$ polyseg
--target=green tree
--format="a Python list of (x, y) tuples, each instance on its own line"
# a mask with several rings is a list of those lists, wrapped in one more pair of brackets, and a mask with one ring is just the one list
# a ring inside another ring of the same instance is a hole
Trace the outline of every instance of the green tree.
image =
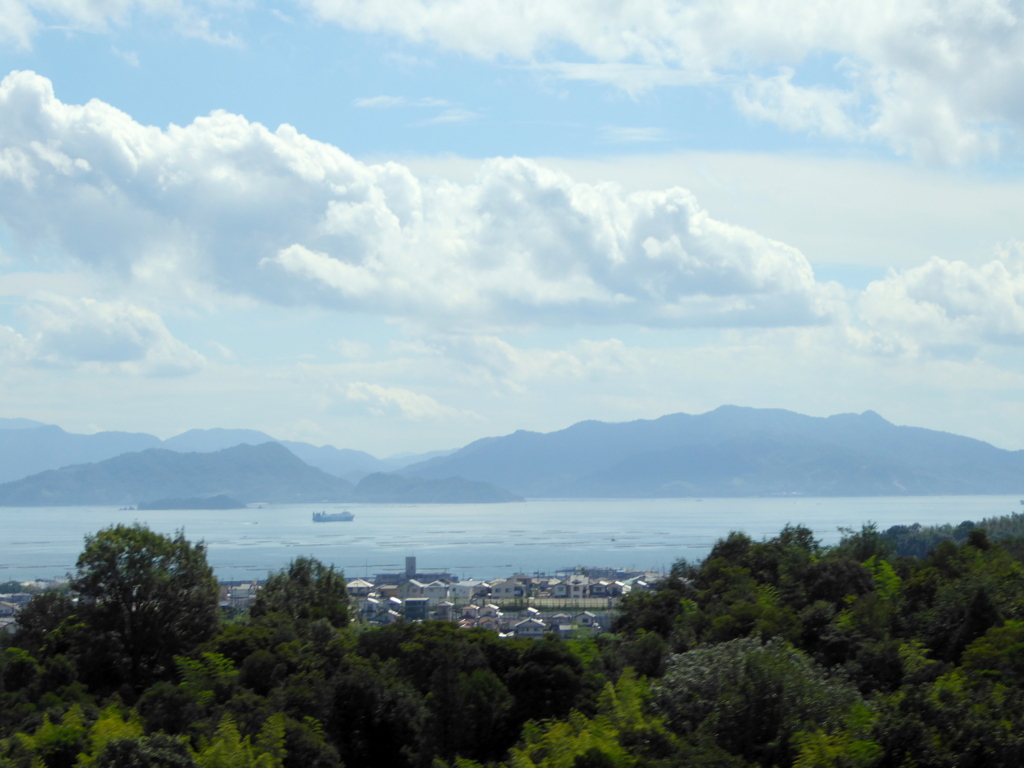
[(127, 681), (137, 687), (173, 668), (173, 658), (210, 638), (217, 627), (217, 583), (207, 562), (204, 543), (189, 543), (181, 530), (172, 538), (152, 531), (144, 525), (137, 523), (131, 526), (117, 525), (86, 537), (86, 547), (77, 562), (77, 574), (71, 585), (87, 605), (81, 612), (91, 631), (107, 637), (117, 645), (110, 650), (123, 655)]
[(792, 759), (793, 736), (800, 731), (821, 729), (829, 733), (841, 728), (851, 708), (861, 700), (856, 690), (842, 679), (832, 678), (808, 656), (777, 637), (764, 644), (757, 638), (740, 638), (673, 656), (665, 677), (653, 688), (656, 708), (671, 729), (684, 735), (705, 733), (713, 737), (721, 747), (736, 755), (766, 765), (790, 763)]
[(343, 574), (313, 558), (299, 557), (290, 563), (286, 570), (273, 574), (259, 592), (251, 611), (252, 618), (258, 618), (275, 613), (285, 614), (297, 623), (310, 623), (324, 618), (333, 626), (339, 628), (348, 625), (350, 599), (346, 589)]
[(153, 735), (134, 738), (123, 738), (109, 742), (98, 756), (93, 768), (198, 768), (186, 742), (165, 734), (158, 733)]

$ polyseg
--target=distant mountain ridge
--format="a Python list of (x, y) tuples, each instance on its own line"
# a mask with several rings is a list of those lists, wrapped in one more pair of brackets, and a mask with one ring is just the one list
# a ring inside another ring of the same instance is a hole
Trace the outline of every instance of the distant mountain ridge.
[(620, 423), (585, 421), (555, 433), (520, 432), (476, 441), (450, 455), (407, 466), (401, 475), (429, 478), (457, 475), (470, 480), (489, 482), (528, 497), (672, 497), (797, 495), (830, 496), (968, 494), (1015, 494), (1024, 491), (1024, 451), (1005, 451), (978, 440), (921, 428), (895, 426), (872, 411), (819, 418), (781, 410), (725, 406), (702, 415), (674, 414), (655, 419)]
[(194, 429), (163, 441), (154, 435), (111, 431), (88, 434), (69, 433), (57, 426), (43, 424), (25, 419), (0, 419), (0, 483), (16, 480), (44, 471), (73, 465), (97, 462), (126, 453), (158, 448), (182, 452), (212, 452), (242, 444), (257, 445), (268, 442), (279, 442), (306, 463), (333, 475), (355, 483), (370, 473), (391, 472), (437, 453), (380, 459), (362, 451), (314, 445), (292, 441), (279, 441), (263, 432), (245, 429)]
[(244, 503), (260, 501), (275, 503), (344, 502), (489, 502), (514, 500), (518, 497), (485, 483), (470, 482), (457, 478), (431, 480), (380, 474), (369, 475), (358, 486), (308, 465), (277, 442), (268, 442), (255, 446), (243, 444), (217, 451), (181, 453), (158, 447), (124, 454), (103, 461), (46, 471), (0, 485), (0, 506), (145, 505), (163, 500), (190, 500), (226, 496)]
[[(617, 423), (585, 421), (552, 433), (520, 432), (478, 440), (458, 450), (417, 461), (415, 455), (382, 460), (361, 451), (275, 440), (301, 461), (347, 483), (352, 501), (368, 494), (398, 502), (442, 496), (496, 497), (614, 498), (789, 495), (830, 496), (973, 494), (1024, 494), (1024, 451), (1006, 451), (979, 440), (938, 431), (894, 425), (872, 411), (816, 418), (783, 410), (724, 406), (704, 414), (670, 414), (657, 419)], [(118, 432), (78, 435), (24, 420), (0, 420), (0, 482), (67, 465), (91, 463), (150, 448), (205, 452), (274, 440), (269, 435), (253, 430), (191, 430), (162, 442), (152, 435)], [(403, 485), (403, 477), (434, 483)], [(444, 485), (450, 478), (461, 478), (458, 489)], [(467, 483), (490, 484), (472, 490)]]

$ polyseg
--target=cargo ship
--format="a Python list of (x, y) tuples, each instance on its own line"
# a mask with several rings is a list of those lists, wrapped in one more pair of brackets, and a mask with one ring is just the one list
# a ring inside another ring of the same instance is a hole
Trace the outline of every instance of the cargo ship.
[(349, 510), (338, 512), (333, 512), (329, 513), (325, 511), (313, 513), (312, 518), (313, 522), (345, 522), (354, 520), (354, 516)]

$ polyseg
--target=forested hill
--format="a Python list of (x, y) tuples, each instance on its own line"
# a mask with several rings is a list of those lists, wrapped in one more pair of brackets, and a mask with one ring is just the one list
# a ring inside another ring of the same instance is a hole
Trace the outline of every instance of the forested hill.
[(1024, 451), (1004, 451), (982, 441), (932, 430), (894, 425), (873, 412), (817, 418), (786, 411), (725, 406), (702, 415), (677, 414), (625, 423), (582, 422), (552, 434), (520, 431), (510, 435), (479, 440), (454, 453), (404, 468), (403, 475), (431, 478), (454, 475), (494, 483), (527, 497), (671, 497), (800, 495), (823, 496), (967, 494), (1015, 494), (1024, 491)]
[(736, 768), (1017, 768), (1024, 763), (1024, 548), (973, 529), (963, 544), (944, 540), (922, 558), (895, 556), (884, 536), (869, 526), (826, 548), (801, 526), (786, 525), (776, 537), (756, 542), (738, 531), (719, 541), (699, 566), (680, 561), (652, 590), (638, 590), (621, 599), (610, 633), (526, 639), (441, 620), (351, 626), (356, 615), (342, 575), (327, 564), (302, 556), (266, 580), (248, 611), (218, 615), (218, 589), (202, 545), (154, 533), (139, 524), (108, 528), (87, 538), (68, 591), (43, 592), (20, 610), (14, 636), (0, 634), (0, 766), (8, 768)]
[(96, 463), (76, 465), (43, 472), (0, 486), (0, 506), (131, 505), (164, 499), (206, 497), (222, 494), (243, 502), (261, 501), (281, 503), (365, 501), (448, 502), (487, 502), (513, 500), (514, 496), (487, 484), (467, 482), (456, 477), (441, 481), (403, 478), (389, 475), (370, 476), (376, 480), (355, 487), (347, 481), (308, 465), (280, 444), (269, 442), (257, 446), (241, 445), (210, 453), (179, 453), (163, 449), (151, 449), (122, 455)]

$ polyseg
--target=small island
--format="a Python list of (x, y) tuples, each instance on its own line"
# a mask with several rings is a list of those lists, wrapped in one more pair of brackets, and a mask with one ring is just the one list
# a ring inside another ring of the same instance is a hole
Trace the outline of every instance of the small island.
[(148, 502), (140, 502), (137, 506), (137, 510), (217, 510), (240, 509), (246, 508), (246, 504), (223, 494), (210, 497), (169, 498)]

